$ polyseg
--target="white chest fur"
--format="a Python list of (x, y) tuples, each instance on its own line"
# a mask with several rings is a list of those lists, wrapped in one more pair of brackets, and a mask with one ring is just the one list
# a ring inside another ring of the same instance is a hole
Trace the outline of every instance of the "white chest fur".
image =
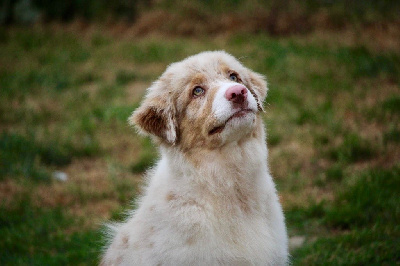
[(265, 147), (253, 139), (243, 144), (233, 143), (231, 147), (226, 147), (227, 154), (222, 150), (209, 154), (204, 166), (197, 169), (185, 159), (185, 155), (176, 150), (170, 148), (162, 150), (162, 158), (150, 175), (150, 181), (144, 196), (140, 202), (140, 208), (134, 212), (128, 222), (116, 228), (116, 236), (110, 249), (119, 249), (107, 254), (120, 254), (113, 260), (123, 265), (267, 265), (281, 265), (286, 263), (287, 256), (287, 240), (283, 215), (271, 177), (268, 172), (266, 162), (267, 151)]

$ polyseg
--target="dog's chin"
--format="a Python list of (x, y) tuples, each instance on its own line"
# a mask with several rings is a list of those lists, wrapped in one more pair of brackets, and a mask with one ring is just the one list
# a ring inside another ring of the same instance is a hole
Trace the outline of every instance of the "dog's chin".
[(224, 122), (213, 127), (209, 132), (209, 137), (214, 138), (221, 138), (226, 142), (238, 140), (249, 133), (253, 130), (255, 124), (256, 114), (253, 110), (247, 109), (245, 110), (241, 110), (235, 113), (231, 116)]

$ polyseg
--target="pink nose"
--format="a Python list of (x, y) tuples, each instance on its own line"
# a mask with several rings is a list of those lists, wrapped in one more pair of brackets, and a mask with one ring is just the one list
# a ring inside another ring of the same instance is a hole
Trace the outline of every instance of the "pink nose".
[(226, 90), (225, 94), (225, 98), (229, 101), (231, 101), (234, 103), (238, 104), (242, 104), (247, 98), (247, 88), (242, 85), (234, 85)]

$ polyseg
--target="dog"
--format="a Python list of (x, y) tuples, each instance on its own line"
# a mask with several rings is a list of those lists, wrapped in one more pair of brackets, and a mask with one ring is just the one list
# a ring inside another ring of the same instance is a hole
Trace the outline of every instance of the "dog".
[(267, 163), (268, 154), (264, 127), (261, 115), (267, 91), (267, 84), (263, 76), (248, 69), (232, 56), (224, 51), (210, 51), (191, 56), (180, 62), (169, 65), (165, 72), (150, 87), (141, 105), (133, 113), (129, 120), (143, 134), (152, 136), (160, 151), (160, 160), (147, 174), (148, 182), (136, 209), (124, 223), (112, 226), (111, 240), (102, 258), (101, 265), (287, 265), (289, 261), (287, 235), (283, 213)]

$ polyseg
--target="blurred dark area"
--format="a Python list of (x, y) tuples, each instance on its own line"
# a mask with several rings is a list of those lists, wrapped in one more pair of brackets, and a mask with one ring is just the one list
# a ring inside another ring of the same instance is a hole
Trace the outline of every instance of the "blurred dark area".
[(307, 0), (303, 1), (287, 0), (256, 1), (252, 0), (220, 0), (216, 1), (206, 0), (179, 1), (173, 0), (118, 0), (114, 1), (100, 0), (72, 0), (68, 1), (56, 0), (0, 0), (0, 25), (21, 25), (28, 26), (40, 23), (67, 23), (77, 20), (87, 23), (109, 24), (122, 22), (134, 28), (137, 34), (142, 35), (151, 32), (159, 32), (180, 35), (198, 35), (241, 31), (250, 33), (267, 32), (273, 35), (282, 35), (307, 33), (316, 29), (339, 29), (348, 26), (360, 26), (389, 23), (399, 25), (400, 1), (396, 0)]
[(134, 21), (137, 15), (137, 7), (143, 5), (144, 7), (148, 1), (116, 0), (118, 1), (95, 0), (73, 0), (69, 1), (55, 0), (1, 0), (1, 7), (0, 20), (2, 25), (19, 24), (30, 25), (39, 22), (50, 22), (55, 21), (64, 22), (68, 22), (74, 19), (83, 19), (87, 21), (100, 21), (107, 17), (112, 17), (116, 19), (126, 20), (130, 22)]

